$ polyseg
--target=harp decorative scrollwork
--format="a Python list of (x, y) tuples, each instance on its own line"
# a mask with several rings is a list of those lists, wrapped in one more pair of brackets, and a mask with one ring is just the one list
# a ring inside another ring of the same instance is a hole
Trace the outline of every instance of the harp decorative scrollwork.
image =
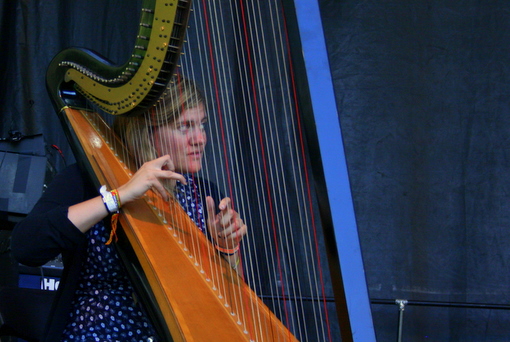
[[(201, 0), (194, 1), (194, 12), (190, 18), (191, 0), (143, 0), (139, 32), (132, 55), (124, 65), (116, 66), (90, 50), (73, 48), (62, 51), (52, 60), (47, 73), (48, 90), (79, 162), (89, 173), (97, 186), (106, 184), (113, 189), (126, 182), (134, 172), (134, 164), (119, 138), (111, 133), (109, 117), (143, 115), (156, 105), (170, 82), (178, 82), (182, 74), (199, 82), (208, 100), (207, 111), (215, 131), (211, 152), (220, 163), (208, 159), (205, 175), (214, 178), (245, 215), (251, 229), (247, 241), (242, 240), (244, 276), (238, 275), (218, 254), (204, 234), (197, 234), (197, 228), (175, 200), (165, 201), (151, 191), (143, 198), (122, 208), (119, 248), (146, 302), (154, 302), (150, 314), (164, 340), (185, 341), (292, 341), (299, 340), (336, 341), (340, 339), (339, 308), (333, 301), (335, 281), (331, 281), (324, 251), (329, 243), (321, 232), (321, 204), (320, 184), (312, 180), (310, 161), (315, 150), (307, 146), (306, 126), (314, 125), (301, 113), (308, 110), (298, 79), (300, 71), (294, 68), (289, 42), (296, 33), (285, 27), (291, 23), (287, 1), (242, 0), (221, 2)], [(350, 331), (342, 334), (342, 340), (350, 340)], [(106, 114), (105, 118), (98, 117), (97, 111)]]
[(145, 0), (143, 4), (140, 26), (134, 49), (129, 59), (124, 65), (116, 66), (89, 50), (73, 48), (65, 50), (56, 56), (48, 68), (48, 88), (51, 96), (57, 102), (56, 106), (62, 108), (62, 101), (66, 101), (66, 95), (63, 87), (65, 83), (72, 83), (72, 92), (77, 92), (107, 113), (117, 115), (129, 113), (135, 115), (151, 107), (160, 97), (173, 74), (181, 51), (187, 24), (191, 3), (187, 0), (159, 2)]

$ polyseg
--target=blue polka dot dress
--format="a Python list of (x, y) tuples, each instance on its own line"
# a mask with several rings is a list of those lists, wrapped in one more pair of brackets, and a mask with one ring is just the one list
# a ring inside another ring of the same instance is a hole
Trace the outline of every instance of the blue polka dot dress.
[(178, 201), (187, 214), (193, 221), (202, 232), (206, 234), (206, 228), (204, 216), (204, 211), (203, 206), (199, 192), (198, 187), (192, 174), (184, 174), (186, 181), (186, 185), (178, 181), (176, 182), (175, 195)]
[(82, 271), (69, 320), (61, 341), (137, 341), (156, 341), (154, 328), (142, 311), (135, 303), (133, 296), (134, 291), (113, 245), (104, 245), (109, 237), (109, 233), (102, 222), (92, 227), (88, 232), (88, 255)]

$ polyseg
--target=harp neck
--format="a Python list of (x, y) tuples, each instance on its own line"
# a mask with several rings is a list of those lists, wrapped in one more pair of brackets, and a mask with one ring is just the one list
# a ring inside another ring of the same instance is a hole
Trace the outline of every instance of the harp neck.
[(160, 97), (173, 75), (181, 50), (190, 9), (191, 1), (183, 0), (161, 1), (154, 1), (144, 0), (138, 33), (133, 51), (128, 61), (121, 66), (117, 66), (96, 53), (86, 49), (72, 48), (64, 50), (55, 57), (50, 64), (47, 73), (47, 87), (55, 107), (59, 111), (66, 106), (83, 108), (85, 99), (91, 102), (106, 113), (114, 115), (135, 115), (150, 108)]

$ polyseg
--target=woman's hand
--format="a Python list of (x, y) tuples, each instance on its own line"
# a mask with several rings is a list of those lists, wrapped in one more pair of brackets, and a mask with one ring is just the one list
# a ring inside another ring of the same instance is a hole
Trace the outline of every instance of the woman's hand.
[(174, 172), (174, 165), (169, 155), (164, 156), (143, 164), (128, 182), (117, 189), (119, 194), (120, 200), (122, 204), (128, 203), (143, 196), (151, 188), (156, 191), (162, 196), (165, 201), (169, 200), (169, 196), (163, 184), (165, 180), (178, 180), (186, 185), (185, 177), (181, 174)]
[(247, 232), (247, 227), (234, 209), (231, 208), (231, 200), (227, 197), (221, 200), (218, 207), (220, 211), (217, 215), (214, 201), (212, 197), (208, 196), (206, 199), (207, 204), (208, 220), (207, 224), (209, 231), (215, 242), (220, 247), (226, 249), (233, 249), (237, 247), (243, 237)]

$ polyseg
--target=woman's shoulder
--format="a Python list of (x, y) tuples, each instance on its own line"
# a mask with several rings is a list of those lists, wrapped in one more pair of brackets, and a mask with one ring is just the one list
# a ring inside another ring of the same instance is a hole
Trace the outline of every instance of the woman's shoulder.
[(57, 174), (52, 180), (46, 192), (53, 194), (53, 193), (57, 196), (68, 196), (74, 198), (79, 201), (91, 196), (93, 191), (93, 188), (86, 174), (82, 170), (79, 165), (75, 163), (66, 167)]

